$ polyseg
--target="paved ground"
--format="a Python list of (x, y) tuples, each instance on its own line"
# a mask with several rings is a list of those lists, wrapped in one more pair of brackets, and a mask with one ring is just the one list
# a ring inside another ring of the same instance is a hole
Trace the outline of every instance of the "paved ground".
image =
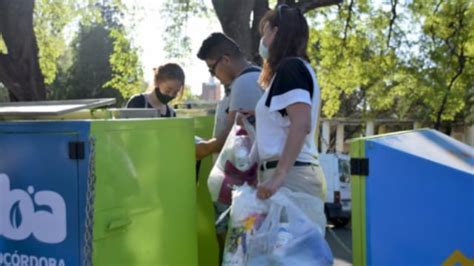
[(326, 239), (332, 250), (334, 258), (334, 266), (341, 266), (352, 265), (352, 254), (348, 252), (352, 250), (352, 232), (349, 223), (349, 225), (343, 228), (331, 228), (330, 224), (326, 233)]

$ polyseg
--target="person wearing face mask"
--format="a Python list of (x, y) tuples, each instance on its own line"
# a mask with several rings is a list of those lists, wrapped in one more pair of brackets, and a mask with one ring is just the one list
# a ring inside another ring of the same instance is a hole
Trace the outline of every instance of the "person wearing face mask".
[[(309, 62), (306, 52), (309, 34), (307, 21), (299, 9), (282, 5), (273, 10), (268, 11), (260, 22), (261, 39), (259, 52), (264, 60), (264, 65), (259, 82), (265, 90), (255, 109), (256, 123), (256, 140), (260, 163), (259, 181), (257, 188), (257, 196), (261, 199), (269, 199), (280, 187), (285, 187), (295, 192), (303, 192), (319, 198), (324, 202), (326, 190), (325, 177), (319, 164), (317, 147), (314, 138), (318, 123), (321, 103), (320, 98), (320, 90), (315, 73)], [(307, 211), (307, 215), (316, 221), (324, 209), (312, 209)]]
[(158, 110), (161, 117), (176, 117), (175, 111), (167, 104), (183, 92), (185, 77), (184, 70), (177, 64), (169, 63), (159, 67), (158, 69), (154, 68), (154, 80), (153, 85), (149, 90), (144, 93), (132, 96), (126, 105), (126, 108), (154, 108)]

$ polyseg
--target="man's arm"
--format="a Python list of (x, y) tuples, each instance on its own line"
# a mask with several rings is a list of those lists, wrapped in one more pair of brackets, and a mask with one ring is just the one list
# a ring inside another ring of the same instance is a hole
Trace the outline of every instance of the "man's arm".
[(234, 123), (237, 111), (230, 111), (227, 115), (227, 121), (226, 126), (222, 133), (215, 138), (196, 144), (196, 160), (200, 160), (209, 155), (213, 153), (221, 152), (220, 151), (224, 145), (228, 135), (231, 130)]

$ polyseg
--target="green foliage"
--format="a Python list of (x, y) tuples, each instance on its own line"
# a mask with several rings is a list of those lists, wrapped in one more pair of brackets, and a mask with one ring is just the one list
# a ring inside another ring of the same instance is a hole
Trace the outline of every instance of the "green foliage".
[(120, 0), (109, 0), (105, 1), (89, 0), (85, 3), (90, 8), (87, 12), (82, 10), (80, 14), (81, 18), (77, 35), (69, 46), (65, 47), (59, 55), (55, 55), (54, 61), (50, 58), (49, 63), (59, 67), (58, 74), (51, 88), (50, 99), (68, 99), (91, 98), (112, 97), (117, 98), (118, 105), (122, 104), (123, 100), (140, 91), (143, 86), (142, 72), (137, 49), (133, 47), (122, 22), (126, 9)]
[(472, 61), (474, 57), (473, 30), (474, 10), (472, 1), (464, 0), (454, 1), (413, 1), (414, 4), (398, 3), (396, 7), (397, 15), (393, 17), (391, 4), (385, 4), (379, 7), (368, 1), (347, 1), (337, 9), (326, 10), (315, 12), (310, 19), (316, 25), (311, 31), (309, 55), (317, 71), (319, 81), (322, 91), (323, 111), (326, 116), (365, 117), (383, 117), (401, 119), (414, 119), (437, 125), (442, 121), (465, 121), (471, 119), (473, 96), (474, 76)]
[(180, 64), (184, 64), (185, 59), (189, 57), (191, 53), (191, 41), (186, 30), (189, 17), (192, 16), (208, 16), (208, 10), (203, 0), (198, 1), (182, 0), (177, 1), (173, 0), (169, 0), (164, 3), (163, 7), (160, 11), (160, 13), (165, 19), (168, 22), (165, 29), (164, 39), (165, 43), (165, 51), (168, 58), (180, 60)]
[[(438, 126), (442, 122), (474, 122), (474, 40), (474, 3), (468, 0), (438, 1), (433, 0), (417, 1), (386, 1), (382, 3), (363, 0), (349, 0), (338, 6), (314, 11), (306, 14), (312, 23), (309, 56), (316, 69), (322, 92), (324, 114), (329, 117), (337, 116), (361, 118), (379, 117), (424, 121), (428, 125)], [(40, 63), (47, 84), (54, 80), (52, 98), (102, 97), (116, 95), (121, 99), (137, 92), (143, 88), (142, 73), (137, 53), (124, 26), (123, 17), (127, 10), (120, 0), (89, 0), (81, 1), (37, 0), (35, 15), (35, 28), (40, 48)], [(190, 40), (186, 31), (190, 16), (210, 15), (203, 1), (180, 0), (176, 1), (166, 1), (160, 13), (168, 23), (164, 36), (166, 57), (183, 61), (191, 55)], [(65, 41), (65, 29), (79, 18), (81, 22), (80, 30), (70, 47)], [(181, 102), (194, 98), (189, 90), (185, 90)], [(0, 35), (0, 53), (6, 50)], [(396, 16), (391, 12), (395, 3)], [(277, 1), (269, 1), (272, 6)]]
[(110, 30), (110, 36), (113, 41), (113, 52), (110, 56), (110, 64), (112, 67), (112, 78), (108, 82), (104, 84), (104, 87), (110, 87), (118, 89), (123, 97), (127, 98), (141, 91), (141, 87), (143, 74), (138, 57), (137, 49), (131, 47), (130, 41), (127, 38), (124, 30), (119, 28)]
[(142, 72), (137, 49), (133, 47), (122, 23), (123, 15), (126, 11), (120, 1), (104, 1), (94, 6), (101, 16), (89, 16), (80, 26), (79, 32), (71, 44), (70, 48), (59, 58), (57, 65), (61, 66), (58, 76), (52, 87), (51, 99), (71, 99), (112, 97), (117, 99), (117, 105), (122, 105), (124, 99), (142, 90), (143, 85)]
[(74, 17), (76, 13), (73, 0), (35, 0), (34, 21), (34, 29), (39, 48), (39, 57), (40, 67), (44, 76), (45, 84), (50, 84), (54, 81), (57, 70), (56, 61), (63, 52), (65, 48), (64, 31), (66, 25), (70, 23)]
[(445, 1), (439, 4), (435, 2), (430, 2), (423, 4), (417, 3), (412, 4), (410, 8), (422, 24), (423, 35), (418, 44), (422, 48), (417, 61), (423, 62), (420, 72), (420, 80), (426, 90), (422, 101), (430, 111), (429, 117), (433, 121), (453, 121), (459, 113), (463, 113), (465, 109), (472, 109), (472, 101), (469, 102), (469, 92), (474, 84), (474, 52), (472, 48), (474, 41), (474, 4), (469, 0)]
[(103, 85), (111, 78), (112, 73), (112, 69), (109, 62), (109, 57), (113, 50), (113, 43), (109, 36), (109, 31), (99, 24), (94, 24), (89, 26), (81, 26), (79, 33), (73, 43), (73, 47), (75, 47), (72, 66), (64, 73), (65, 77), (60, 77), (57, 81), (64, 84), (54, 84), (56, 89), (53, 98), (58, 99), (71, 99), (94, 98), (115, 96), (114, 94), (106, 93), (102, 89)]

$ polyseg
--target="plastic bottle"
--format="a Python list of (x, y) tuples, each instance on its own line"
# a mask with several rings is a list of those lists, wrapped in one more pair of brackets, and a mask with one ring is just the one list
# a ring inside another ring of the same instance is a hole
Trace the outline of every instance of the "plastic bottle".
[(245, 138), (246, 137), (240, 137), (236, 142), (236, 146), (234, 150), (234, 155), (235, 161), (234, 163), (235, 167), (241, 171), (247, 171), (250, 167), (250, 161), (249, 152), (250, 152), (246, 145)]
[(291, 240), (293, 237), (293, 236), (289, 231), (289, 223), (280, 223), (279, 226), (277, 235), (277, 239), (275, 244), (275, 248), (278, 249), (284, 248)]

